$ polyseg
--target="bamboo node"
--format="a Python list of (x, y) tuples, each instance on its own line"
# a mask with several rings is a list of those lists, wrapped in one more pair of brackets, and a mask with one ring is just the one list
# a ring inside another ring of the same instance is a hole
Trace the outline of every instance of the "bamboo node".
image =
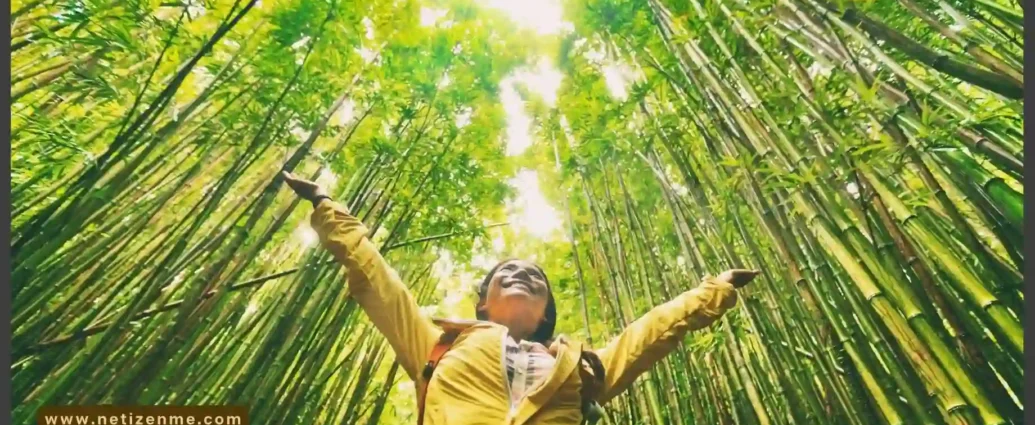
[(913, 219), (918, 218), (918, 216), (912, 213), (910, 213), (901, 219), (903, 226), (907, 225), (909, 221)]
[(952, 414), (960, 410), (968, 409), (972, 407), (965, 403), (957, 403), (957, 404), (949, 406), (946, 409), (947, 413)]

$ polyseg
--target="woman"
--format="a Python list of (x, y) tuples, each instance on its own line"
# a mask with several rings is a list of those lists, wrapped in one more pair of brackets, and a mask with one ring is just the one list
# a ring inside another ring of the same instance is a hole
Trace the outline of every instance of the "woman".
[[(492, 269), (480, 286), (476, 322), (462, 325), (426, 383), (422, 372), (445, 331), (429, 318), (422, 316), (412, 295), (366, 236), (367, 228), (316, 184), (285, 172), (283, 177), (296, 194), (313, 203), (315, 210), (310, 220), (323, 245), (348, 271), (347, 285), (353, 297), (393, 348), (398, 361), (409, 377), (426, 389), (423, 423), (428, 425), (457, 424), (578, 424), (590, 402), (605, 403), (629, 387), (636, 378), (677, 347), (687, 332), (707, 327), (737, 303), (735, 289), (748, 284), (759, 272), (747, 270), (729, 270), (714, 278), (708, 277), (698, 286), (657, 307), (634, 322), (604, 348), (595, 351), (577, 342), (553, 337), (557, 309), (544, 270), (525, 260), (506, 260)], [(447, 329), (457, 323), (443, 322)]]

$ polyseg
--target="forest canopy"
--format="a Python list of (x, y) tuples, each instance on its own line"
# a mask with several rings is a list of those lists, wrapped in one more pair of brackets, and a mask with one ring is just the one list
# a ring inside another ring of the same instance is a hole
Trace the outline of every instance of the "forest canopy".
[(527, 257), (545, 269), (557, 298), (559, 332), (598, 348), (646, 311), (730, 267), (763, 271), (721, 323), (688, 336), (684, 344), (605, 408), (609, 424), (1020, 424), (1023, 417), (1023, 8), (1018, 0), (525, 0), (406, 0), (361, 2), (340, 0), (13, 0), (11, 4), (12, 399), (15, 424), (32, 424), (40, 405), (246, 405), (253, 423), (414, 424), (415, 390), (345, 287), (346, 271), (321, 249), (308, 220), (313, 207), (293, 195), (279, 176), (283, 170), (321, 183), (371, 229), (369, 236), (431, 316), (474, 318), (475, 286), (497, 259)]

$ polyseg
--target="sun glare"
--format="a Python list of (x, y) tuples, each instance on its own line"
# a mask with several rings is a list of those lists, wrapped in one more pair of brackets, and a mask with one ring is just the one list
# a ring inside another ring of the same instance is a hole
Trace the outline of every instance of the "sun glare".
[(548, 61), (543, 57), (534, 69), (523, 69), (516, 71), (501, 81), (500, 99), (507, 117), (507, 156), (519, 155), (532, 145), (531, 130), (532, 121), (525, 110), (525, 103), (517, 91), (517, 85), (522, 85), (535, 95), (540, 97), (549, 107), (556, 107), (557, 94), (564, 76)]
[(436, 24), (438, 20), (444, 17), (448, 14), (448, 10), (430, 8), (422, 7), (420, 11), (420, 26), (427, 27)]
[(508, 205), (509, 214), (512, 218), (513, 224), (535, 236), (544, 239), (560, 229), (562, 224), (558, 213), (550, 204), (541, 191), (538, 180), (538, 172), (526, 169), (518, 172), (509, 182), (518, 192), (516, 199)]
[(610, 64), (602, 67), (602, 72), (604, 76), (606, 85), (611, 95), (618, 100), (623, 101), (628, 98), (628, 87), (634, 75), (632, 71), (628, 66)]
[(530, 28), (543, 35), (556, 35), (573, 30), (573, 25), (563, 20), (563, 9), (558, 0), (480, 0), (481, 4), (504, 12), (516, 23), (521, 26)]
[(501, 85), (500, 98), (502, 104), (506, 115), (507, 126), (506, 131), (506, 154), (509, 156), (517, 155), (525, 151), (532, 143), (529, 133), (532, 122), (528, 116), (524, 109), (524, 103), (515, 89), (513, 83), (509, 83), (505, 80)]

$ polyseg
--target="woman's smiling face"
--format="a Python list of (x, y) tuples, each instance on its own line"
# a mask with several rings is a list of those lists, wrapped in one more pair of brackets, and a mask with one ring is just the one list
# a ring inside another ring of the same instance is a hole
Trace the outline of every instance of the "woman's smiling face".
[(515, 331), (520, 333), (533, 331), (544, 318), (549, 296), (549, 287), (544, 273), (536, 264), (523, 260), (510, 260), (498, 267), (490, 280), (483, 303), (479, 307), (490, 321), (507, 324)]

